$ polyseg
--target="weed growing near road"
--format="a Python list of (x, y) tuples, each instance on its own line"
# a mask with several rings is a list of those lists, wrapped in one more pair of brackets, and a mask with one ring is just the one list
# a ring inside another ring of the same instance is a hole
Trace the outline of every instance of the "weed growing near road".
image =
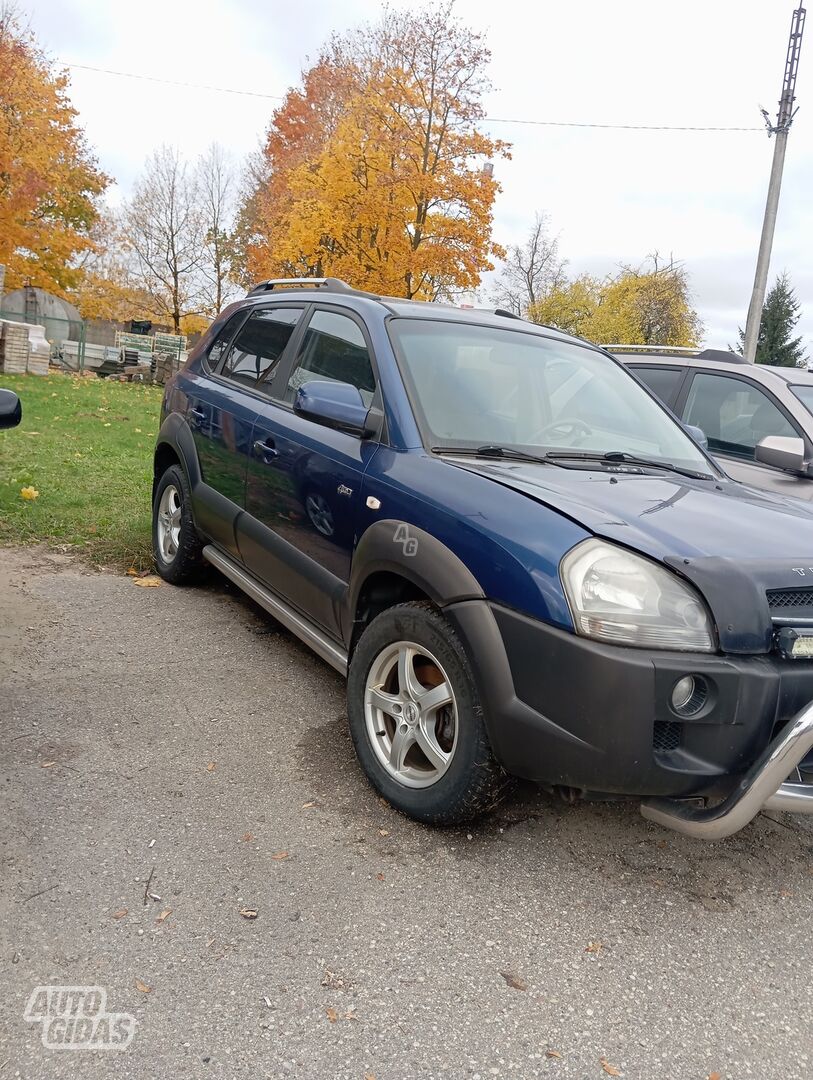
[(2, 376), (0, 385), (19, 393), (23, 408), (23, 423), (17, 428), (0, 432), (0, 544), (43, 541), (83, 548), (95, 562), (141, 567), (150, 566), (152, 456), (159, 419), (162, 388), (59, 375), (39, 376)]

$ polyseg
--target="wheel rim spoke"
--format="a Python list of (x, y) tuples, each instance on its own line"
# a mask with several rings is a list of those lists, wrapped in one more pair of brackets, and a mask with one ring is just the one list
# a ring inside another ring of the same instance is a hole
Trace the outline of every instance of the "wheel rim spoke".
[(379, 688), (373, 688), (368, 691), (368, 702), (376, 709), (380, 710), (387, 715), (395, 717), (397, 720), (402, 710), (402, 698), (398, 695), (388, 693)]
[(442, 683), (427, 690), (423, 690), (416, 699), (416, 701), (422, 713), (427, 713), (432, 712), (440, 707), (451, 704), (453, 700), (451, 689), (448, 683), (444, 680)]
[(403, 773), (406, 756), (415, 741), (415, 731), (404, 724), (400, 724), (396, 729), (391, 743), (389, 757), (390, 764), (397, 773)]
[(435, 722), (422, 717), (420, 722), (415, 731), (415, 739), (418, 745), (432, 766), (439, 771), (444, 771), (449, 761), (450, 755), (439, 746), (435, 732)]
[(425, 690), (418, 681), (414, 671), (414, 661), (417, 650), (405, 645), (399, 649), (398, 658), (398, 682), (401, 695), (416, 701)]

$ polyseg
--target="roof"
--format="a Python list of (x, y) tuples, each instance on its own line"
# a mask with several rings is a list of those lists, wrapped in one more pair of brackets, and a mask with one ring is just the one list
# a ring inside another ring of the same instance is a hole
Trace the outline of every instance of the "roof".
[(519, 330), (597, 348), (591, 343), (552, 327), (537, 324), (500, 309), (484, 309), (464, 307), (428, 301), (382, 296), (354, 289), (341, 280), (332, 278), (303, 278), (299, 279), (274, 279), (260, 283), (249, 291), (245, 300), (253, 303), (274, 300), (318, 301), (356, 308), (369, 303), (379, 304), (390, 316), (484, 325)]

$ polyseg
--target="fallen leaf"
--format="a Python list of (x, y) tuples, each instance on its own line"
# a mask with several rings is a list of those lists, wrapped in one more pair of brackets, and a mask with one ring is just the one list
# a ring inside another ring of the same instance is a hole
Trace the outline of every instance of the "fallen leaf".
[(332, 1023), (336, 1023), (338, 1019), (338, 1012), (334, 1007), (330, 1006), (326, 1008), (326, 1013), (328, 1020)]
[(158, 924), (163, 923), (168, 917), (172, 913), (172, 909), (166, 909), (159, 914), (156, 918), (155, 922)]
[(552, 1049), (547, 1049), (545, 1052), (546, 1057), (556, 1059), (561, 1059), (562, 1055), (559, 1051)]
[(209, 762), (206, 767), (206, 768), (208, 772), (212, 772), (215, 770), (216, 766), (216, 762)]
[(504, 971), (500, 973), (507, 985), (517, 990), (526, 991), (528, 987), (527, 982), (510, 972)]
[(302, 809), (305, 809), (314, 807), (317, 804), (313, 801), (308, 801), (310, 802), (307, 802), (302, 805)]
[(128, 913), (128, 908), (122, 908), (113, 913), (112, 917), (117, 920), (125, 917)]
[(368, 1072), (369, 1073), (365, 1073), (364, 1080), (376, 1080), (375, 1074), (374, 1073)]
[(385, 880), (385, 876), (383, 872), (380, 872), (376, 874), (376, 879), (380, 881), (384, 881)]
[(160, 587), (163, 583), (161, 578), (156, 575), (150, 575), (143, 577), (133, 577), (133, 584), (142, 587), (151, 588)]
[(322, 986), (332, 990), (340, 990), (345, 989), (345, 980), (341, 975), (327, 968), (321, 982)]
[(50, 761), (42, 762), (40, 768), (52, 768), (56, 763), (56, 761)]
[(389, 835), (389, 830), (382, 828), (381, 827), (378, 831), (378, 835), (382, 837), (385, 837)]
[(716, 1071), (709, 1074), (708, 1080), (722, 1080), (722, 1074)]
[(587, 953), (595, 954), (599, 954), (603, 947), (603, 942), (590, 942), (584, 951)]
[(271, 855), (272, 860), (279, 861), (286, 859), (290, 856), (288, 851), (280, 851)]
[(239, 910), (239, 914), (244, 918), (250, 920), (255, 920), (258, 916), (258, 910), (253, 908), (244, 907)]
[(39, 492), (37, 489), (30, 485), (21, 488), (20, 493), (21, 498), (27, 501), (32, 501), (38, 498)]
[(146, 994), (151, 992), (152, 988), (138, 979), (135, 979), (135, 987), (141, 992)]
[(253, 836), (250, 832), (246, 832), (242, 837), (242, 841), (247, 843), (253, 841)]
[(137, 433), (141, 433), (142, 429), (138, 428), (136, 428), (133, 430)]
[(608, 1062), (606, 1058), (601, 1058), (600, 1063), (605, 1073), (616, 1078), (622, 1076), (621, 1070)]

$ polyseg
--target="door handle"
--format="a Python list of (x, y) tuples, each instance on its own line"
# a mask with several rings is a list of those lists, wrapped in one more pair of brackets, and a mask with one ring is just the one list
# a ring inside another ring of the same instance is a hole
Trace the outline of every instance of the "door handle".
[(263, 459), (266, 464), (270, 463), (273, 459), (278, 456), (279, 451), (275, 447), (272, 440), (269, 438), (264, 441), (258, 440), (253, 443), (253, 450)]
[(194, 418), (197, 422), (203, 422), (206, 418), (206, 414), (204, 411), (197, 409), (193, 408), (189, 410), (189, 416)]

